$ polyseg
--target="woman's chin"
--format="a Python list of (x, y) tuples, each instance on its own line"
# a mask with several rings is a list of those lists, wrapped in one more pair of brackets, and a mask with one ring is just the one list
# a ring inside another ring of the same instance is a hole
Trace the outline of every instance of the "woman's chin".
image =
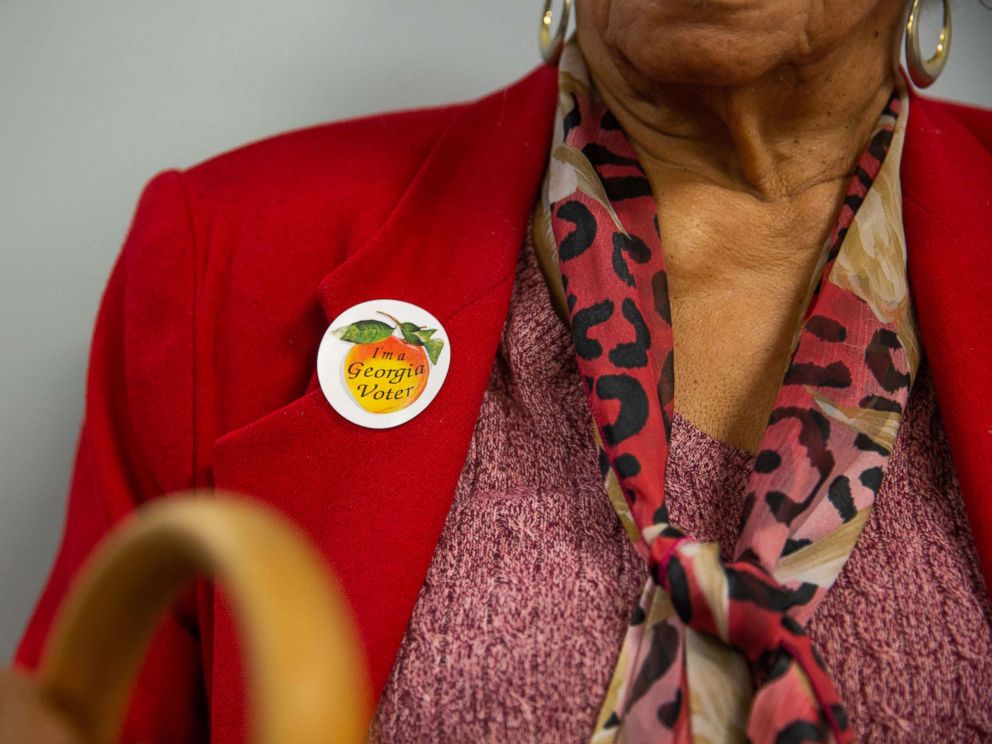
[[(660, 12), (680, 18), (703, 17), (712, 19), (721, 15), (734, 14), (745, 12), (767, 12), (770, 6), (780, 5), (784, 2), (768, 2), (768, 0), (635, 0), (639, 5), (652, 6)], [(794, 0), (785, 1), (794, 4)]]
[(618, 57), (629, 62), (635, 74), (651, 81), (713, 86), (740, 85), (759, 78), (779, 67), (803, 65), (826, 55), (882, 3), (892, 4), (903, 0), (846, 0), (844, 12), (830, 10), (839, 0), (813, 3), (808, 0), (604, 0), (578, 0), (580, 40), (586, 48), (584, 37), (600, 36), (602, 42)]
[(632, 61), (643, 75), (650, 76), (655, 82), (710, 86), (735, 86), (744, 85), (765, 75), (777, 64), (778, 58), (771, 56), (757, 58), (753, 51), (743, 51), (736, 55), (732, 49), (722, 48), (709, 55), (699, 48), (693, 55), (663, 55)]
[(786, 64), (795, 59), (794, 50), (785, 48), (785, 44), (777, 44), (768, 39), (759, 40), (733, 33), (726, 34), (709, 30), (674, 29), (643, 39), (629, 38), (615, 48), (637, 76), (654, 83), (718, 86), (742, 85), (762, 77), (776, 66)]

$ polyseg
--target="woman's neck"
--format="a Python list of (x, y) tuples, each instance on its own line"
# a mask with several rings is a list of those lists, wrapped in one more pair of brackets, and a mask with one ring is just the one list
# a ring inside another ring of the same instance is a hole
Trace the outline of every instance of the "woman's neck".
[(889, 16), (900, 7), (881, 7), (843, 41), (818, 58), (775, 68), (758, 78), (734, 85), (714, 86), (651, 80), (608, 47), (602, 38), (580, 25), (578, 40), (600, 95), (624, 128), (652, 184), (657, 187), (673, 169), (730, 190), (743, 191), (764, 200), (789, 200), (815, 185), (839, 179), (849, 174), (895, 83), (894, 52), (899, 21)]

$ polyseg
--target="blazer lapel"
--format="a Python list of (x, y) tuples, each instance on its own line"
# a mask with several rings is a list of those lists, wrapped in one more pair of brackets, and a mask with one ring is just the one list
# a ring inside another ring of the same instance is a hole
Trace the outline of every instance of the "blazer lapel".
[(987, 587), (992, 587), (992, 334), (992, 154), (946, 109), (915, 96), (911, 103), (902, 174), (910, 283), (921, 333), (962, 493)]
[(464, 462), (501, 333), (528, 216), (546, 164), (557, 85), (556, 69), (543, 66), (516, 84), (465, 108), (440, 138), (385, 224), (367, 246), (358, 248), (320, 283), (320, 298), (329, 322), (353, 304), (376, 298), (400, 299), (423, 307), (441, 321), (450, 339), (451, 365), (441, 392), (420, 416), (394, 429), (370, 431), (344, 420), (328, 404), (316, 385), (301, 399), (218, 440), (213, 454), (216, 484), (269, 502), (294, 519), (324, 552), (351, 603), (363, 638), (375, 694), (381, 694), (427, 571)]

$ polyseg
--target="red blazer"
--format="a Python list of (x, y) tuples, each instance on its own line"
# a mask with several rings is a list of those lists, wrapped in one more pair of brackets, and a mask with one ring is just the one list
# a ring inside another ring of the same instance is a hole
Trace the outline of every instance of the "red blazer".
[[(174, 490), (211, 485), (245, 492), (288, 514), (315, 541), (342, 582), (360, 627), (376, 693), (381, 692), (420, 590), (459, 477), (505, 318), (518, 252), (547, 159), (556, 95), (556, 69), (543, 66), (510, 87), (474, 103), (371, 117), (294, 132), (242, 148), (182, 172), (165, 172), (149, 182), (105, 294), (94, 336), (83, 425), (61, 553), (16, 657), (23, 666), (35, 665), (53, 614), (80, 564), (108, 528), (146, 500)], [(986, 581), (992, 586), (992, 361), (992, 112), (913, 98), (903, 165), (904, 203), (912, 288), (925, 346)], [(327, 323), (348, 306), (377, 297), (399, 298), (424, 307), (441, 321), (451, 337), (452, 361), (446, 384), (423, 414), (396, 429), (372, 430), (353, 426), (329, 407), (315, 381), (315, 355)], [(129, 740), (238, 742), (243, 736), (242, 690), (234, 629), (221, 600), (204, 585), (169, 616), (154, 644), (129, 714)]]

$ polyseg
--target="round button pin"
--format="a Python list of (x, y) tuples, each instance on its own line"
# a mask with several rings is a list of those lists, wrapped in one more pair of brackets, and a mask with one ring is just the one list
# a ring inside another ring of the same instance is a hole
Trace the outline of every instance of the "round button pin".
[(335, 318), (325, 333), (318, 350), (317, 369), (319, 383), (328, 402), (343, 417), (359, 426), (378, 429), (395, 427), (414, 418), (432, 402), (446, 378), (451, 358), (450, 342), (442, 326), (433, 315), (413, 304), (393, 299), (369, 300), (351, 307)]

